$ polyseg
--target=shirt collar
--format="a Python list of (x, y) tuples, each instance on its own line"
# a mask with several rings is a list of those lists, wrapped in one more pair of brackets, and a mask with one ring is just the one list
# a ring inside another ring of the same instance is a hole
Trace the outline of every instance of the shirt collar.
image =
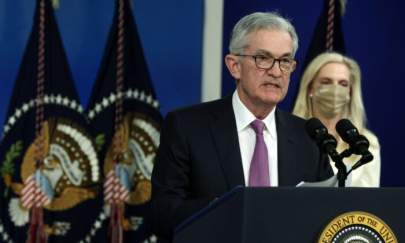
[[(235, 116), (237, 131), (240, 132), (245, 129), (249, 127), (252, 122), (257, 119), (243, 103), (240, 99), (237, 90), (235, 90), (232, 97), (232, 104)], [(276, 111), (275, 107), (262, 121), (264, 122), (266, 130), (270, 133), (271, 137), (276, 138), (276, 133), (275, 135), (276, 130), (275, 123), (275, 109)]]

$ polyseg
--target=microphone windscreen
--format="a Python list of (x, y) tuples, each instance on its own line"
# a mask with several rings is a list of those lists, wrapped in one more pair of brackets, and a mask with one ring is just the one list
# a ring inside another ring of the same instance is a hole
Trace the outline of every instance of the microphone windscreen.
[(356, 140), (359, 134), (358, 131), (351, 121), (347, 119), (342, 119), (336, 123), (336, 130), (341, 137), (345, 142), (351, 143), (355, 140)]
[(327, 130), (325, 126), (323, 125), (319, 119), (315, 118), (310, 118), (306, 123), (306, 130), (310, 137), (313, 139), (317, 140), (319, 136), (319, 135), (323, 135), (327, 134)]

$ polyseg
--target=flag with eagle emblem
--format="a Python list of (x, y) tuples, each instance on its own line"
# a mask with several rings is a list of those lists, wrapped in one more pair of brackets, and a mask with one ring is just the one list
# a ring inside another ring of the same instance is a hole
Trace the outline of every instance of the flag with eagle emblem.
[(93, 134), (96, 139), (102, 169), (104, 177), (104, 199), (109, 219), (104, 222), (103, 229), (110, 242), (153, 242), (157, 239), (151, 235), (149, 211), (151, 194), (151, 175), (157, 148), (159, 144), (160, 125), (162, 120), (157, 99), (149, 74), (141, 43), (131, 9), (130, 0), (116, 0), (115, 13), (104, 55), (96, 81), (94, 85), (87, 112)]
[(76, 91), (63, 46), (50, 0), (37, 0), (32, 29), (18, 72), (3, 129), (0, 147), (0, 242), (27, 242), (31, 243), (56, 242), (88, 242), (98, 231), (105, 216), (103, 212), (101, 176), (95, 144), (87, 129), (86, 119)]

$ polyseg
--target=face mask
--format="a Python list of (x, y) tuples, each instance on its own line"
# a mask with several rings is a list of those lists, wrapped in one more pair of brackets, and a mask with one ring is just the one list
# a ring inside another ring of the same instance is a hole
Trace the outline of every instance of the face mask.
[(313, 100), (319, 111), (327, 118), (331, 118), (343, 112), (346, 106), (350, 100), (349, 88), (334, 84), (329, 84), (327, 85), (322, 85), (314, 92), (313, 96)]

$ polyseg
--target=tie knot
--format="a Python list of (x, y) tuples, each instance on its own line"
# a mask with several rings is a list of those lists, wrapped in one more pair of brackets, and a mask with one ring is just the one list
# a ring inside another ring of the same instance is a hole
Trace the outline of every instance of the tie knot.
[(253, 121), (250, 125), (254, 130), (256, 134), (261, 135), (263, 134), (263, 132), (265, 125), (261, 120), (256, 119), (256, 120)]

